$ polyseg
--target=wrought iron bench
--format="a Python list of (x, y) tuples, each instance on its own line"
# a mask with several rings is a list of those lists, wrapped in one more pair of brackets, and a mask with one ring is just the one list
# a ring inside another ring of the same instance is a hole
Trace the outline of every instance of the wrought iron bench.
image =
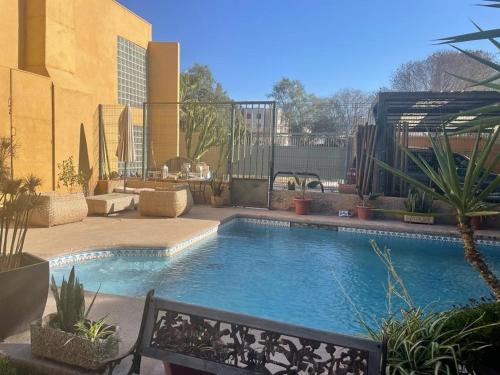
[(133, 355), (133, 362), (129, 374), (140, 374), (141, 357), (148, 357), (197, 370), (218, 374), (333, 374), (380, 375), (384, 367), (385, 357), (385, 344), (367, 339), (311, 329), (244, 315), (157, 298), (152, 290), (147, 294), (138, 340), (130, 352), (119, 358), (115, 358), (106, 364), (111, 374), (115, 366), (128, 355)]

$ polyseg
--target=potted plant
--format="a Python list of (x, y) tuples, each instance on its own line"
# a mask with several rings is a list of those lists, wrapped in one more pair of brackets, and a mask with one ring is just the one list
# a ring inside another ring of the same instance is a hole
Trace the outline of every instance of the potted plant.
[(307, 188), (314, 188), (320, 186), (322, 192), (324, 193), (324, 187), (322, 183), (317, 179), (307, 182), (307, 177), (301, 178), (296, 174), (294, 174), (295, 186), (299, 187), (301, 192), (299, 197), (294, 198), (295, 211), (297, 215), (308, 215), (312, 199), (308, 198), (305, 196)]
[(119, 327), (115, 325), (108, 325), (106, 321), (107, 315), (95, 321), (89, 319), (88, 316), (97, 296), (98, 290), (95, 294), (87, 310), (85, 308), (84, 288), (75, 275), (74, 266), (70, 272), (68, 280), (63, 279), (59, 291), (53, 276), (50, 288), (56, 302), (57, 312), (46, 316), (31, 324), (31, 349), (34, 356), (50, 359), (90, 370), (95, 370), (101, 367), (104, 362), (118, 354), (119, 344)]
[(406, 212), (403, 216), (404, 222), (411, 223), (430, 224), (434, 224), (434, 217), (431, 213), (433, 204), (433, 198), (424, 192), (422, 193), (418, 191), (412, 191), (410, 188), (407, 198), (404, 203)]
[(381, 194), (375, 194), (371, 192), (367, 195), (364, 195), (361, 190), (362, 189), (357, 189), (357, 194), (360, 199), (360, 203), (357, 206), (357, 215), (359, 219), (364, 220), (370, 220), (372, 216), (372, 213), (373, 205), (368, 202), (373, 201)]
[[(76, 172), (72, 156), (71, 156), (58, 165), (59, 172), (58, 175), (58, 187), (64, 186), (67, 193), (51, 192), (42, 193), (39, 199), (38, 209), (34, 211), (30, 221), (32, 225), (47, 227), (74, 222), (81, 221), (88, 215), (88, 208), (85, 196), (88, 192), (88, 182), (91, 175), (80, 172)], [(80, 186), (80, 191), (74, 191)]]
[(222, 178), (218, 178), (214, 173), (214, 176), (210, 179), (211, 195), (211, 203), (212, 207), (217, 208), (223, 207), (224, 205), (224, 199), (222, 195), (224, 191), (224, 186)]
[(41, 317), (45, 308), (47, 298), (49, 282), (49, 265), (48, 261), (27, 253), (23, 251), (30, 217), (37, 204), (38, 194), (36, 190), (40, 184), (40, 179), (33, 176), (23, 179), (11, 179), (7, 161), (13, 156), (14, 148), (9, 140), (1, 139), (0, 144), (0, 286), (0, 341), (13, 334), (23, 331), (29, 327), (30, 322)]

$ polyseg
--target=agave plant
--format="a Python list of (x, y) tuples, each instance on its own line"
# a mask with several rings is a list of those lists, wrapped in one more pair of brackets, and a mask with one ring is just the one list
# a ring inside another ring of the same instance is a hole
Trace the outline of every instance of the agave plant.
[(63, 276), (62, 284), (59, 290), (53, 275), (52, 278), (50, 288), (56, 303), (57, 312), (56, 319), (57, 327), (66, 332), (74, 332), (83, 327), (81, 324), (77, 325), (78, 322), (84, 322), (87, 318), (98, 294), (99, 289), (95, 294), (87, 310), (85, 310), (85, 300), (83, 283), (81, 284), (75, 274), (75, 269), (73, 265), (67, 281)]
[(300, 178), (299, 174), (294, 173), (294, 179), (295, 183), (299, 188), (300, 186), (301, 195), (301, 199), (304, 200), (305, 198), (305, 193), (308, 188), (312, 189), (317, 187), (318, 185), (323, 193), (324, 193), (324, 187), (321, 181), (317, 180), (307, 181), (307, 177)]

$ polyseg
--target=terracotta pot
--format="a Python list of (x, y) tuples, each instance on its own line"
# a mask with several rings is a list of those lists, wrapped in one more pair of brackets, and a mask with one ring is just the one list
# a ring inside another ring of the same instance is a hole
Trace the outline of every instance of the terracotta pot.
[(27, 330), (33, 321), (41, 318), (46, 304), (49, 286), (49, 262), (45, 260), (27, 253), (24, 253), (21, 267), (10, 271), (0, 272), (0, 315), (0, 341), (11, 335)]
[(360, 220), (370, 220), (372, 217), (373, 212), (372, 211), (372, 207), (366, 206), (357, 206), (357, 215)]
[(223, 207), (224, 205), (224, 198), (221, 196), (213, 196), (212, 194), (211, 199), (211, 203), (212, 207), (217, 208)]
[(306, 215), (309, 213), (310, 205), (312, 201), (312, 199), (310, 199), (294, 198), (295, 212), (299, 215)]

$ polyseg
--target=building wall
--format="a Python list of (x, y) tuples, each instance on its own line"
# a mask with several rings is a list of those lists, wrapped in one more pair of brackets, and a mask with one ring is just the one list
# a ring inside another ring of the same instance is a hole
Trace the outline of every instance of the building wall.
[(18, 6), (17, 1), (7, 0), (0, 0), (0, 46), (2, 46), (2, 50), (0, 54), (0, 65), (9, 67), (18, 68), (18, 35), (19, 37)]
[[(117, 58), (117, 41), (120, 36), (146, 49), (152, 37), (152, 26), (114, 0), (0, 0), (0, 42), (8, 47), (0, 55), (0, 136), (10, 136), (10, 118), (15, 129), (13, 140), (20, 148), (14, 167), (15, 174), (19, 176), (34, 172), (43, 179), (43, 191), (57, 188), (57, 165), (72, 155), (80, 170), (93, 173), (93, 181), (98, 177), (98, 104), (116, 104), (118, 97)], [(176, 48), (161, 47), (155, 71), (162, 72), (158, 79), (168, 88), (157, 94), (158, 99), (178, 98), (178, 85), (179, 46), (175, 43)], [(178, 115), (174, 115), (173, 133), (174, 141), (178, 126)], [(9, 99), (12, 99), (12, 115), (9, 114)], [(172, 145), (174, 154), (178, 152), (176, 145)], [(158, 77), (150, 76), (152, 82)]]
[[(179, 106), (176, 104), (179, 100), (179, 94), (180, 58), (179, 50), (180, 48), (178, 43), (157, 42), (150, 42), (148, 49), (148, 60), (149, 90), (148, 94), (151, 105), (148, 106), (148, 120), (151, 148), (148, 158), (150, 168), (159, 168), (169, 159), (173, 157), (179, 156)], [(171, 103), (169, 104), (158, 104), (160, 103)]]

